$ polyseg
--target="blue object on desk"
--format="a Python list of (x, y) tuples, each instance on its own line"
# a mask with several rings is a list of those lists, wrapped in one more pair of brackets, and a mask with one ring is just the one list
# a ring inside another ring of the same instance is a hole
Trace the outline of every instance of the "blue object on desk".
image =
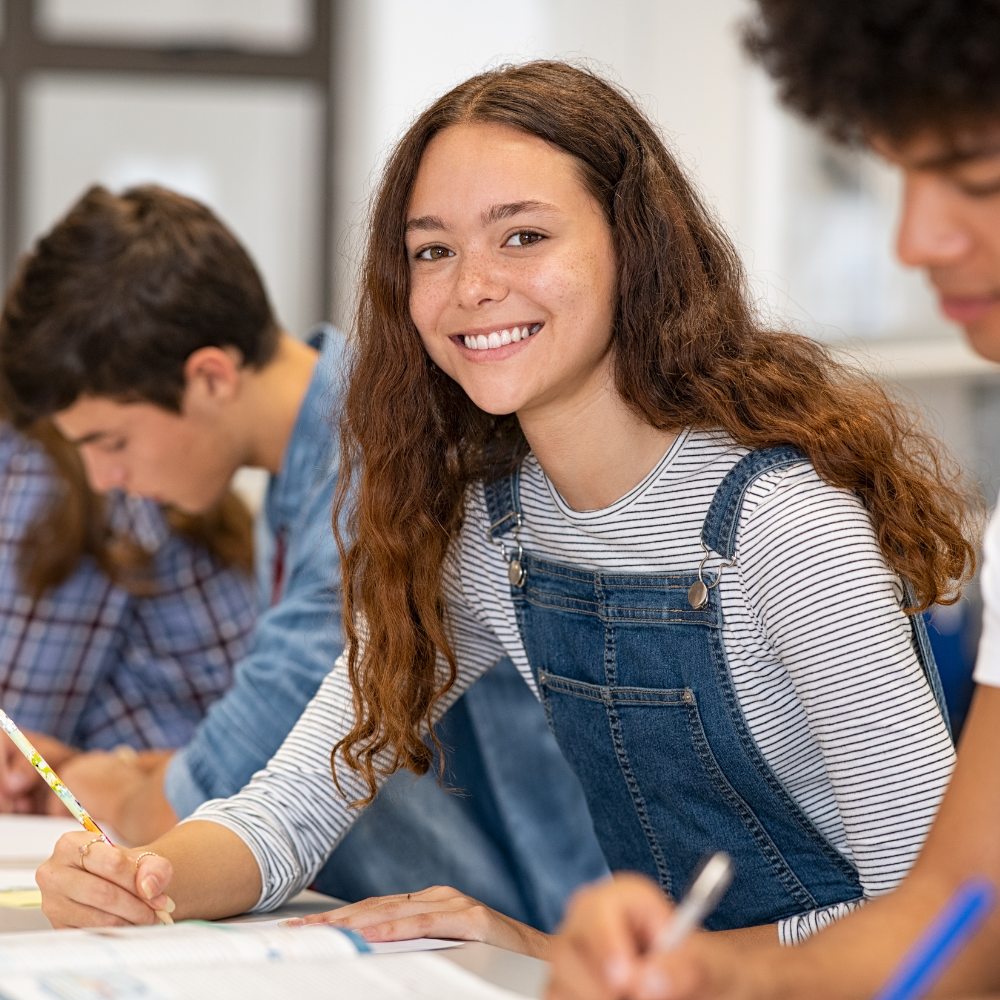
[(917, 1000), (931, 988), (993, 910), (996, 902), (996, 891), (992, 883), (984, 879), (974, 879), (966, 882), (959, 888), (929, 927), (905, 955), (875, 1000)]

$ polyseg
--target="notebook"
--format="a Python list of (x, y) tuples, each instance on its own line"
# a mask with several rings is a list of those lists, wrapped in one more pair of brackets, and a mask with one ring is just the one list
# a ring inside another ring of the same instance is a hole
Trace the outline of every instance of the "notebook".
[(298, 1000), (383, 1000), (515, 1000), (517, 995), (488, 983), (432, 953), (372, 955), (361, 936), (326, 925), (286, 928), (190, 921), (167, 927), (136, 927), (7, 934), (0, 936), (0, 996), (6, 1000), (247, 1000), (272, 1000), (276, 996), (294, 997)]

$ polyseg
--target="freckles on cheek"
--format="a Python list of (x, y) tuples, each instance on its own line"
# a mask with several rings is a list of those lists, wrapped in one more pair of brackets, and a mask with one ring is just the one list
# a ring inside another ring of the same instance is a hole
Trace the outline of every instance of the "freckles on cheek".
[(409, 299), (409, 309), (411, 318), (422, 336), (433, 331), (437, 327), (439, 318), (447, 302), (447, 293), (440, 288), (440, 284), (426, 280), (420, 281), (411, 278), (411, 289)]
[(537, 274), (532, 284), (539, 302), (555, 307), (572, 310), (574, 314), (587, 313), (595, 309), (603, 312), (607, 301), (613, 294), (614, 275), (609, 273), (609, 263), (595, 250), (582, 255), (575, 255), (559, 262), (557, 266), (541, 274)]

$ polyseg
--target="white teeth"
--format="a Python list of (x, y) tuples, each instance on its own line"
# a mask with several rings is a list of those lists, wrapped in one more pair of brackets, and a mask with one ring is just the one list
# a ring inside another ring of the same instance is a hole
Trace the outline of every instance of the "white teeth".
[(514, 327), (500, 331), (492, 332), (487, 335), (463, 335), (464, 343), (467, 348), (473, 350), (483, 350), (494, 349), (527, 339), (541, 328), (541, 324), (536, 324), (532, 327)]

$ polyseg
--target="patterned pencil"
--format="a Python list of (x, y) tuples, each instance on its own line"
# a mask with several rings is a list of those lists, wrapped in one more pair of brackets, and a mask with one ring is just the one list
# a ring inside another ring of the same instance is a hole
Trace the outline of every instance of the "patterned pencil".
[(6, 733), (72, 814), (86, 829), (102, 837), (108, 844), (112, 843), (79, 802), (7, 714), (0, 708), (0, 728)]
[[(72, 814), (76, 820), (82, 824), (85, 829), (100, 836), (107, 844), (114, 846), (111, 840), (100, 828), (93, 819), (18, 727), (2, 709), (0, 709), (0, 728), (6, 733)], [(154, 911), (161, 924), (173, 924), (173, 920), (168, 911), (158, 909)]]

